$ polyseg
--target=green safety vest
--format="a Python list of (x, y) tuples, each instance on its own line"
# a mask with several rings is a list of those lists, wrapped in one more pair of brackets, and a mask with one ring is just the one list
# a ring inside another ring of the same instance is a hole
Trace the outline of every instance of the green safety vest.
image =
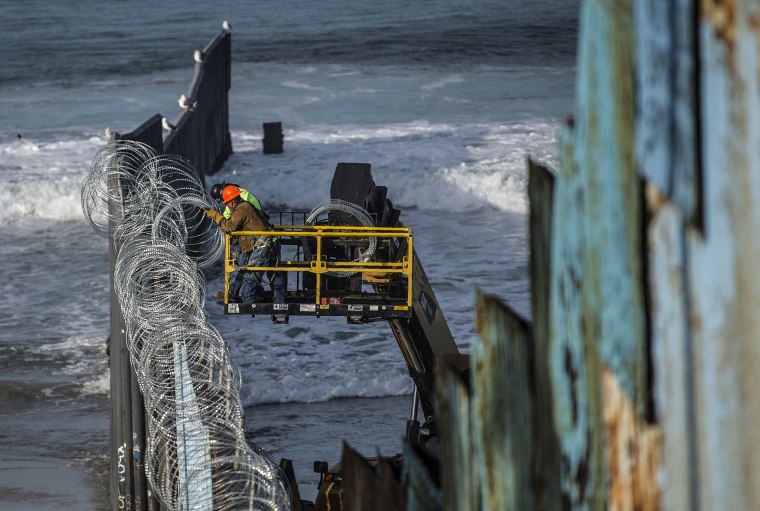
[[(257, 210), (261, 211), (261, 207), (259, 199), (253, 194), (247, 190), (241, 188), (237, 188), (241, 191), (240, 195), (241, 199), (249, 203), (254, 206)], [(227, 219), (231, 218), (232, 212), (229, 207), (225, 206), (225, 209), (223, 213), (223, 217)]]

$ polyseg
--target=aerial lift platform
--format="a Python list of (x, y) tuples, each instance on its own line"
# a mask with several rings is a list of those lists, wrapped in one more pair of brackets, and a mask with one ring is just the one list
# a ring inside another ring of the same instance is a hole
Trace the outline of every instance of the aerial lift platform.
[[(469, 371), (467, 355), (460, 354), (419, 258), (414, 250), (412, 231), (400, 221), (400, 213), (387, 197), (387, 187), (375, 185), (369, 163), (338, 163), (331, 185), (330, 200), (351, 204), (365, 211), (372, 219), (372, 225), (357, 225), (356, 218), (343, 211), (331, 210), (325, 215), (306, 223), (306, 213), (278, 213), (271, 215), (277, 222), (273, 231), (231, 233), (276, 236), (280, 238), (281, 256), (276, 266), (236, 268), (231, 255), (228, 235), (225, 262), (225, 314), (232, 315), (270, 316), (275, 323), (287, 323), (291, 316), (346, 316), (348, 323), (364, 323), (377, 320), (387, 320), (403, 356), (415, 386), (411, 416), (407, 423), (406, 439), (423, 446), (437, 437), (435, 405), (435, 371), (439, 361), (445, 358), (465, 374)], [(286, 273), (289, 281), (286, 304), (272, 304), (270, 292), (264, 292), (261, 303), (230, 303), (226, 293), (232, 274), (241, 270)], [(325, 462), (315, 462), (315, 469), (328, 484), (320, 484), (315, 509), (341, 509), (342, 476), (340, 466), (329, 468)], [(417, 417), (420, 406), (425, 415), (421, 427)]]
[[(314, 316), (344, 316), (352, 323), (362, 323), (380, 319), (409, 318), (412, 314), (412, 234), (409, 228), (342, 225), (279, 225), (273, 231), (239, 231), (226, 235), (225, 268), (225, 314), (271, 315), (274, 322), (287, 322), (289, 317), (295, 315)], [(271, 292), (261, 292), (263, 301), (255, 303), (230, 303), (228, 292), (230, 280), (236, 271), (283, 272), (296, 277), (287, 279), (296, 282), (286, 293), (286, 304), (272, 304)], [(277, 265), (268, 267), (260, 266), (237, 267), (230, 250), (231, 239), (237, 235), (269, 236), (279, 238), (281, 247), (281, 255)], [(351, 259), (353, 253), (366, 254), (370, 249), (375, 253), (370, 261), (365, 257)], [(405, 251), (392, 250), (398, 244), (405, 246)], [(393, 259), (389, 256), (393, 251), (397, 254)]]

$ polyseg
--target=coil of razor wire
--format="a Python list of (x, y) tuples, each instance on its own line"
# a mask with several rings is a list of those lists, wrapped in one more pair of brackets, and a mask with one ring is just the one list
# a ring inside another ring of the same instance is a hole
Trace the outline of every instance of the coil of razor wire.
[[(150, 146), (140, 143), (129, 143), (121, 142), (107, 145), (96, 153), (90, 167), (90, 172), (83, 183), (81, 196), (82, 208), (85, 217), (97, 233), (104, 237), (108, 237), (112, 225), (117, 224), (125, 217), (122, 205), (129, 200), (125, 195), (135, 189), (134, 181), (140, 173), (138, 171), (144, 163), (155, 156), (155, 152)], [(114, 186), (117, 182), (121, 186)]]
[[(362, 226), (368, 227), (376, 225), (371, 216), (366, 210), (355, 204), (339, 199), (332, 199), (328, 202), (322, 203), (311, 210), (306, 219), (307, 225), (314, 225), (318, 220), (320, 215), (331, 212), (338, 212), (350, 215)], [(373, 258), (377, 247), (377, 237), (369, 237), (369, 247), (358, 256), (353, 262), (368, 262)], [(357, 272), (327, 272), (327, 275), (338, 277), (350, 277)]]
[(215, 207), (190, 163), (173, 155), (158, 155), (148, 146), (138, 142), (120, 141), (110, 143), (96, 154), (82, 186), (82, 210), (97, 234), (111, 239), (115, 255), (114, 290), (126, 324), (126, 346), (144, 399), (147, 424), (145, 462), (147, 481), (164, 508), (172, 510), (261, 509), (290, 509), (292, 505), (288, 481), (265, 450), (246, 440), (240, 392), (240, 374), (232, 362), (226, 342), (215, 328), (207, 323), (203, 310), (206, 284), (201, 268), (219, 260), (224, 250), (224, 236), (202, 212)]

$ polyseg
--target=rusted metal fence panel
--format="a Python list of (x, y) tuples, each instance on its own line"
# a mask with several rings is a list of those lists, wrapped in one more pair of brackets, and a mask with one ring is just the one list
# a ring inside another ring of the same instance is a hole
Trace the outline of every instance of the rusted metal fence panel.
[(594, 419), (593, 410), (601, 410), (599, 388), (594, 386), (594, 371), (599, 356), (592, 345), (587, 348), (584, 341), (582, 286), (585, 275), (583, 265), (585, 246), (584, 230), (580, 228), (585, 206), (584, 190), (576, 167), (573, 140), (575, 131), (569, 126), (564, 126), (560, 133), (560, 168), (555, 184), (551, 242), (548, 352), (551, 383), (553, 418), (560, 449), (560, 469), (562, 502), (565, 509), (602, 509), (604, 502), (601, 462), (602, 450), (600, 430)]
[(677, 205), (688, 220), (696, 225), (701, 225), (700, 178), (698, 160), (698, 115), (697, 102), (698, 88), (696, 55), (695, 4), (694, 0), (642, 0), (634, 3), (637, 93), (636, 140), (636, 156), (641, 174)]
[(700, 3), (699, 33), (702, 136), (702, 167), (705, 222), (703, 234), (687, 229), (688, 284), (690, 309), (690, 330), (693, 341), (699, 471), (700, 509), (757, 509), (760, 505), (760, 458), (756, 454), (760, 441), (760, 400), (757, 393), (760, 376), (760, 277), (756, 266), (760, 256), (760, 210), (757, 205), (760, 194), (760, 66), (756, 51), (760, 45), (760, 7), (756, 2), (742, 1), (720, 2), (708, 0)]
[(647, 425), (636, 410), (629, 398), (621, 389), (617, 377), (604, 368), (602, 376), (604, 404), (605, 440), (605, 458), (608, 475), (608, 509), (619, 511), (656, 511), (661, 509), (660, 475), (662, 436), (659, 427)]
[(550, 313), (549, 304), (551, 276), (551, 244), (554, 189), (554, 174), (547, 168), (529, 159), (528, 165), (529, 179), (528, 191), (530, 207), (529, 217), (530, 249), (530, 268), (533, 328), (533, 369), (535, 394), (534, 409), (534, 467), (535, 509), (550, 510), (560, 508), (560, 480), (559, 445), (553, 418), (552, 395), (549, 361), (549, 323)]
[(588, 311), (585, 334), (587, 340), (597, 346), (603, 363), (611, 369), (639, 411), (643, 411), (647, 400), (647, 375), (645, 343), (646, 330), (642, 273), (643, 240), (641, 187), (634, 163), (634, 59), (631, 1), (596, 0), (584, 2), (580, 37), (575, 142), (575, 156), (585, 200), (582, 222), (574, 227), (585, 229), (586, 247), (583, 264), (586, 268), (582, 289), (584, 306)]
[(609, 488), (615, 487), (606, 442), (604, 390), (601, 377), (605, 368), (639, 414), (643, 414), (648, 404), (648, 372), (644, 283), (639, 279), (643, 269), (642, 200), (640, 181), (634, 165), (634, 59), (632, 22), (633, 10), (631, 1), (588, 0), (582, 5), (575, 121), (573, 128), (562, 133), (560, 172), (556, 183), (552, 241), (549, 351), (556, 426), (561, 446), (562, 490), (563, 506), (574, 509), (603, 509), (616, 506)]
[(530, 325), (515, 312), (496, 299), (476, 292), (476, 325), (481, 341), (473, 346), (472, 358), (473, 382), (473, 410), (474, 461), (480, 484), (483, 509), (497, 511), (533, 509), (533, 409), (534, 391), (532, 387), (532, 334)]
[[(353, 510), (382, 511), (394, 509), (401, 510), (406, 508), (406, 495), (400, 481), (400, 475), (396, 471), (390, 460), (383, 458), (378, 459), (371, 463), (352, 448), (344, 441), (341, 465), (343, 476), (343, 488), (342, 497), (338, 506), (327, 505), (330, 492), (324, 492), (329, 495), (325, 502), (327, 508)], [(324, 480), (325, 485), (330, 484)]]
[(438, 366), (436, 385), (436, 397), (438, 405), (439, 437), (440, 446), (439, 450), (443, 504), (443, 509), (449, 511), (463, 511), (480, 509), (480, 487), (478, 473), (474, 470), (473, 455), (474, 448), (472, 434), (470, 388), (469, 383), (463, 379), (459, 370), (444, 359)]
[(443, 509), (441, 486), (437, 460), (422, 448), (413, 443), (406, 443), (403, 450), (404, 462), (402, 473), (402, 482), (406, 489), (407, 501), (406, 511), (438, 511)]
[(650, 188), (647, 194), (652, 216), (647, 232), (649, 252), (648, 279), (650, 286), (652, 316), (652, 356), (654, 365), (655, 413), (661, 424), (663, 435), (663, 478), (669, 483), (663, 486), (663, 508), (671, 510), (694, 509), (696, 504), (693, 495), (698, 487), (696, 477), (697, 465), (695, 445), (695, 424), (693, 386), (693, 357), (689, 332), (689, 319), (686, 274), (685, 220), (678, 207), (671, 203), (664, 202), (658, 191)]

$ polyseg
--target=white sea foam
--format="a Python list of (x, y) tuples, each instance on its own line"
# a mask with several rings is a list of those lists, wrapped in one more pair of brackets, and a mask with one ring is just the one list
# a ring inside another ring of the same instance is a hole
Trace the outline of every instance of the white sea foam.
[(376, 126), (325, 127), (314, 129), (294, 129), (285, 131), (285, 153), (275, 156), (262, 155), (260, 138), (250, 133), (233, 133), (236, 153), (223, 171), (214, 176), (214, 180), (236, 181), (256, 191), (267, 203), (309, 209), (329, 198), (330, 182), (337, 162), (364, 162), (372, 164), (375, 183), (389, 187), (389, 197), (397, 206), (452, 211), (464, 211), (486, 207), (504, 211), (523, 212), (527, 211), (527, 156), (553, 164), (557, 146), (554, 122), (537, 121), (533, 123), (452, 125), (422, 122)]
[[(237, 180), (257, 191), (267, 203), (308, 209), (327, 199), (333, 171), (338, 162), (371, 162), (376, 183), (390, 186), (390, 198), (400, 206), (461, 211), (485, 207), (522, 212), (526, 211), (526, 158), (529, 154), (541, 159), (551, 159), (555, 151), (555, 127), (551, 122), (456, 125), (421, 122), (370, 126), (327, 126), (308, 129), (290, 129), (285, 131), (285, 153), (277, 156), (262, 155), (259, 133), (233, 132), (234, 155), (226, 167), (212, 179)], [(104, 138), (92, 136), (32, 145), (18, 141), (0, 144), (0, 153), (4, 160), (0, 183), (0, 221), (9, 222), (21, 217), (63, 221), (82, 219), (80, 200), (81, 181), (87, 173), (92, 156), (105, 142)]]
[(74, 336), (60, 342), (44, 344), (30, 349), (31, 353), (44, 357), (56, 366), (54, 373), (62, 374), (73, 378), (81, 387), (81, 394), (107, 394), (109, 390), (109, 376), (108, 359), (105, 355), (106, 351), (106, 345), (103, 338), (98, 336), (85, 337), (81, 336)]
[(421, 89), (428, 91), (436, 90), (451, 84), (460, 83), (464, 81), (463, 77), (459, 75), (451, 75), (428, 84), (422, 86)]
[[(290, 326), (267, 326), (265, 318), (221, 318), (211, 305), (210, 317), (230, 341), (235, 362), (240, 365), (244, 375), (241, 395), (246, 404), (269, 402), (315, 402), (344, 397), (370, 397), (402, 395), (411, 393), (412, 383), (387, 325), (368, 325), (349, 327), (339, 318), (326, 318), (315, 321), (309, 318), (293, 318)], [(234, 325), (245, 330), (234, 332), (229, 330)], [(293, 330), (301, 332), (293, 335)]]
[(37, 218), (45, 220), (58, 220), (62, 221), (83, 219), (80, 203), (81, 183), (89, 171), (90, 162), (97, 149), (105, 143), (105, 137), (85, 136), (81, 138), (41, 142), (32, 139), (27, 143), (17, 140), (0, 144), (0, 157), (3, 161), (0, 176), (0, 222), (7, 224), (21, 218)]
[(300, 81), (291, 80), (287, 80), (282, 82), (282, 86), (288, 88), (304, 90), (322, 90), (322, 87), (316, 87)]

